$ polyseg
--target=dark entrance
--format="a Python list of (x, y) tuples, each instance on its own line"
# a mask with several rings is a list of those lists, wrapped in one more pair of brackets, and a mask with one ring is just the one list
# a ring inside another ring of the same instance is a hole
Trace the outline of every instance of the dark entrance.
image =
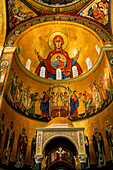
[(77, 156), (77, 152), (76, 148), (73, 143), (66, 138), (64, 137), (55, 137), (54, 139), (49, 142), (46, 146), (45, 150), (46, 162), (46, 166), (47, 170), (75, 170), (75, 159), (73, 159)]
[(75, 170), (75, 169), (69, 162), (60, 160), (58, 161), (56, 161), (51, 164), (48, 168), (48, 170)]

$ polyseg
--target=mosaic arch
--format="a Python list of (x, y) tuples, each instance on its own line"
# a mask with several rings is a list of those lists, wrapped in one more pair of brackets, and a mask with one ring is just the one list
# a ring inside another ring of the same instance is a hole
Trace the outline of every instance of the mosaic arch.
[(40, 17), (32, 19), (29, 21), (27, 21), (16, 28), (8, 35), (6, 41), (5, 46), (14, 46), (14, 44), (18, 37), (22, 33), (29, 28), (38, 24), (47, 22), (52, 21), (67, 21), (71, 23), (71, 22), (73, 23), (77, 23), (87, 27), (94, 31), (101, 39), (104, 45), (110, 43), (112, 43), (112, 39), (110, 35), (105, 29), (93, 22), (86, 19), (80, 18), (82, 17), (77, 17), (65, 15), (61, 16), (63, 15), (58, 16), (52, 15), (50, 16)]

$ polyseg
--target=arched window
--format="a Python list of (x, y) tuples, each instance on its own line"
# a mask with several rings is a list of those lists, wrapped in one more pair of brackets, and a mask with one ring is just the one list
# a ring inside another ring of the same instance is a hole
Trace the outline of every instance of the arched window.
[(98, 53), (99, 55), (100, 53), (100, 49), (98, 45), (95, 46), (95, 47)]
[(26, 63), (26, 67), (29, 71), (30, 70), (31, 60), (29, 58)]
[(73, 66), (72, 68), (73, 78), (78, 76), (78, 71), (76, 66)]
[(92, 66), (92, 64), (90, 58), (87, 58), (86, 61), (88, 67), (88, 71)]
[(40, 77), (46, 78), (45, 77), (45, 67), (42, 66), (40, 70)]
[(56, 72), (56, 78), (57, 80), (61, 80), (62, 78), (62, 76), (61, 69), (57, 69)]

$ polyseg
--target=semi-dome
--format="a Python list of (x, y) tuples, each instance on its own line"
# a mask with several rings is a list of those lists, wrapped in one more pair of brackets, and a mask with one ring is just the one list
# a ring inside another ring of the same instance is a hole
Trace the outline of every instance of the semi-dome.
[[(77, 23), (66, 21), (51, 21), (49, 22), (39, 23), (29, 28), (20, 35), (19, 35), (14, 44), (17, 48), (21, 47), (21, 50), (19, 55), (19, 59), (23, 66), (27, 68), (34, 75), (36, 79), (40, 80), (40, 78), (44, 80), (45, 79), (49, 81), (54, 80), (65, 79), (67, 78), (63, 75), (67, 74), (62, 70), (66, 69), (67, 71), (67, 67), (66, 63), (67, 61), (66, 57), (68, 57), (71, 64), (71, 66), (68, 62), (69, 66), (69, 69), (71, 69), (71, 72), (68, 78), (74, 78), (76, 79), (84, 76), (83, 72), (84, 73), (88, 72), (95, 64), (99, 56), (101, 47), (103, 46), (103, 43), (99, 36), (92, 30), (84, 25)], [(60, 48), (62, 48), (62, 53), (61, 51), (57, 53), (54, 44), (55, 39), (60, 37), (60, 38), (63, 44)], [(40, 61), (41, 57), (46, 63), (46, 60), (48, 64), (49, 62), (49, 66), (45, 63), (44, 68), (41, 63), (40, 65)], [(59, 76), (58, 78), (57, 69), (60, 69), (63, 74), (60, 78)], [(79, 50), (80, 55), (78, 58), (77, 56)], [(49, 72), (53, 75), (57, 75), (55, 77), (50, 75)], [(75, 61), (75, 59), (78, 64), (76, 66)], [(71, 30), (71, 35), (70, 33), (68, 30)], [(40, 58), (38, 58), (38, 55), (40, 55)], [(29, 41), (25, 40), (29, 39)], [(46, 32), (44, 31), (47, 30)], [(89, 37), (88, 39), (86, 38)]]

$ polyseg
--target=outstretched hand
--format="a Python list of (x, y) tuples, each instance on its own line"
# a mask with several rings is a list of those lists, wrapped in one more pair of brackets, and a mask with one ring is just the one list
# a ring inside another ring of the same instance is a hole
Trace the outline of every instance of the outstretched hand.
[(35, 48), (34, 51), (37, 56), (39, 60), (39, 61), (43, 61), (43, 59), (39, 54), (39, 53)]
[(82, 46), (77, 52), (76, 56), (74, 57), (76, 61), (77, 59), (78, 61), (79, 56), (82, 51)]
[(38, 57), (39, 53), (35, 48), (34, 50), (35, 53)]
[(79, 55), (82, 51), (82, 47), (78, 50), (77, 55)]

